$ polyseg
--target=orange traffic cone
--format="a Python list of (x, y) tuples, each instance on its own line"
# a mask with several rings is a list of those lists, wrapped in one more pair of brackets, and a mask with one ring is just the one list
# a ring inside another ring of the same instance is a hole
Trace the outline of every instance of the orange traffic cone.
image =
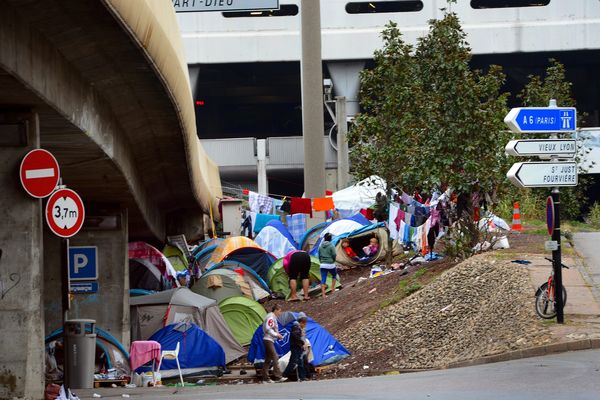
[(521, 222), (520, 209), (520, 207), (519, 202), (515, 202), (514, 205), (513, 216), (512, 225), (511, 229), (514, 231), (521, 231), (523, 230)]

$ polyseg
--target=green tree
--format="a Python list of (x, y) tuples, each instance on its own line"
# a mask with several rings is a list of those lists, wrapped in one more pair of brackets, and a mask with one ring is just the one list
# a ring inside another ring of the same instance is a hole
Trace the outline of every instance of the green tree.
[(405, 43), (396, 24), (390, 22), (383, 31), (383, 48), (374, 53), (375, 68), (362, 72), (360, 98), (363, 111), (357, 118), (356, 125), (350, 133), (352, 173), (360, 179), (375, 173), (385, 179), (389, 185), (409, 192), (421, 189), (427, 191), (446, 184), (460, 192), (470, 192), (473, 181), (479, 180), (482, 190), (494, 190), (504, 179), (506, 160), (503, 149), (508, 137), (502, 121), (506, 111), (507, 93), (500, 93), (505, 78), (500, 67), (492, 66), (487, 73), (470, 69), (471, 54), (458, 18), (454, 13), (445, 12), (443, 19), (429, 21), (429, 33), (419, 40), (415, 48)]

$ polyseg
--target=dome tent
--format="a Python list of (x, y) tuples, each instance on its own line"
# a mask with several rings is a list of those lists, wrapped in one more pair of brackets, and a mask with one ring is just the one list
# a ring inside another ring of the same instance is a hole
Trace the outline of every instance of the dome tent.
[(264, 280), (262, 284), (254, 277), (247, 273), (241, 274), (228, 268), (216, 268), (203, 274), (199, 280), (192, 286), (191, 290), (201, 295), (215, 300), (219, 302), (229, 297), (239, 296), (243, 296), (253, 300), (259, 300), (269, 296), (270, 292), (264, 289)]
[[(289, 277), (283, 267), (283, 257), (274, 262), (269, 271), (268, 275), (269, 281), (269, 285), (273, 293), (274, 293), (281, 297), (288, 298), (291, 293), (291, 290), (289, 286)], [(320, 282), (321, 277), (320, 272), (320, 265), (318, 259), (311, 255), (311, 267), (309, 273), (309, 279), (311, 283)], [(327, 291), (330, 292), (332, 284), (332, 279), (329, 273), (326, 282), (328, 287)], [(336, 287), (341, 287), (339, 279), (336, 283)]]
[(297, 245), (287, 228), (280, 220), (270, 220), (260, 231), (254, 239), (257, 245), (258, 245), (272, 254), (276, 257), (283, 257), (289, 252), (297, 249)]
[(259, 246), (252, 240), (246, 237), (240, 236), (228, 238), (219, 243), (218, 247), (214, 250), (206, 266), (209, 270), (214, 265), (226, 260), (236, 261), (244, 264), (252, 269), (263, 279), (267, 278), (268, 269), (275, 260), (275, 257)]
[[(389, 236), (384, 223), (378, 223), (369, 225), (348, 233), (337, 236), (333, 239), (336, 249), (336, 263), (348, 267), (366, 266), (384, 260), (390, 250), (394, 254), (400, 254), (402, 250), (396, 241), (393, 242), (392, 249), (389, 249), (388, 237)], [(364, 259), (356, 260), (348, 256), (341, 246), (342, 239), (346, 238), (350, 241), (350, 245), (357, 254), (365, 246), (369, 244), (370, 239), (374, 237), (377, 238), (379, 243), (379, 248), (377, 254)]]
[(263, 307), (257, 302), (246, 297), (237, 296), (227, 298), (219, 303), (220, 310), (234, 335), (240, 344), (244, 346), (250, 344), (253, 335), (256, 328), (261, 326), (267, 313)]

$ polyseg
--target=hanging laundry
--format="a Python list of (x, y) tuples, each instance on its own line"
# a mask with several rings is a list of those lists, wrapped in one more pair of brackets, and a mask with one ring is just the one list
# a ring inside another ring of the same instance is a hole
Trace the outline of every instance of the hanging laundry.
[(314, 198), (313, 201), (313, 207), (314, 211), (328, 211), (334, 209), (334, 207), (333, 198), (329, 197), (326, 197), (322, 198)]
[(274, 213), (278, 213), (281, 212), (281, 207), (283, 204), (283, 200), (275, 199), (273, 199), (273, 211)]
[(404, 192), (402, 192), (401, 197), (402, 202), (407, 205), (409, 205), (412, 203), (413, 199), (413, 198), (406, 193)]
[(253, 223), (253, 231), (256, 233), (260, 232), (261, 229), (271, 220), (280, 220), (280, 216), (275, 214), (257, 214), (256, 217), (256, 221), (254, 225)]
[(249, 204), (251, 212), (262, 213), (270, 213), (272, 209), (273, 205), (273, 199), (266, 195), (257, 193), (250, 190), (248, 194), (249, 200)]
[(292, 236), (295, 241), (299, 244), (303, 236), (307, 229), (306, 230), (307, 223), (305, 214), (295, 214), (286, 216), (288, 230)]
[(370, 221), (374, 219), (374, 210), (369, 208), (365, 209), (361, 209), (360, 212), (362, 214)]
[(291, 200), (291, 207), (290, 214), (294, 214), (298, 213), (309, 214), (312, 218), (312, 207), (310, 198), (306, 198), (292, 197)]
[(397, 214), (395, 217), (395, 222), (396, 226), (400, 227), (401, 226), (401, 222), (404, 222), (405, 218), (405, 213), (403, 210), (399, 209), (398, 210)]
[(284, 212), (289, 214), (291, 211), (291, 205), (290, 200), (284, 198), (283, 203), (280, 208), (281, 212)]
[(399, 211), (399, 207), (398, 205), (394, 203), (390, 203), (389, 208), (388, 227), (389, 225), (390, 236), (393, 240), (397, 240), (398, 238), (398, 233), (399, 227), (396, 223), (396, 219)]

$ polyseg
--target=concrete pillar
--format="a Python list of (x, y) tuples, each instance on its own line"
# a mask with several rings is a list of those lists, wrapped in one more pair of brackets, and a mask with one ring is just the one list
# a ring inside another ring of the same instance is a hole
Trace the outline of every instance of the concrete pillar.
[(264, 194), (268, 194), (268, 185), (266, 164), (267, 162), (267, 147), (265, 139), (257, 139), (257, 175), (258, 193)]
[(0, 123), (15, 123), (23, 128), (23, 145), (0, 147), (0, 249), (2, 253), (0, 263), (0, 398), (17, 398), (38, 399), (43, 398), (44, 381), (44, 339), (42, 298), (44, 287), (43, 278), (42, 201), (29, 196), (21, 186), (19, 178), (19, 166), (27, 152), (39, 146), (39, 127), (37, 115), (11, 114), (0, 111)]
[(322, 72), (321, 47), (320, 0), (301, 0), (301, 37), (302, 45), (301, 72), (302, 116), (304, 147), (304, 188), (306, 197), (323, 197), (325, 193), (325, 172), (324, 149), (323, 84)]
[[(129, 309), (128, 225), (127, 210), (117, 212), (118, 222), (107, 228), (88, 226), (87, 221), (93, 220), (94, 211), (90, 210), (87, 214), (85, 227), (76, 235), (70, 239), (70, 246), (96, 246), (98, 257), (98, 292), (91, 294), (76, 294), (72, 295), (71, 307), (68, 318), (87, 318), (96, 320), (97, 326), (109, 332), (128, 349), (130, 340)], [(44, 298), (44, 304), (46, 313), (45, 328), (47, 334), (61, 326), (61, 315), (59, 311), (61, 306), (60, 275), (60, 239), (46, 229), (44, 233), (45, 254), (44, 252), (46, 290)]]
[(336, 113), (337, 135), (337, 190), (345, 189), (348, 185), (349, 177), (349, 160), (347, 134), (346, 109), (346, 98), (342, 96), (338, 96), (336, 99)]

